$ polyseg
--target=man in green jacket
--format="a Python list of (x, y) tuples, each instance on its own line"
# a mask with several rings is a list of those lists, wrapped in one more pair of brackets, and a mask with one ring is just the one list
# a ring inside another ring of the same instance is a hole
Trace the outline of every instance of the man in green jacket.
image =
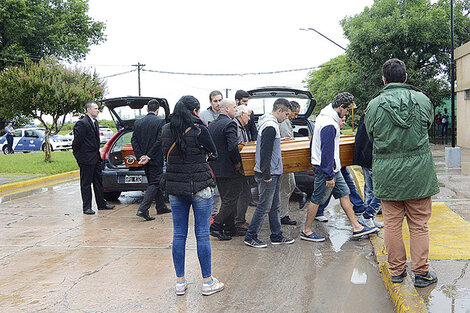
[(395, 283), (401, 283), (407, 274), (405, 266), (406, 262), (406, 253), (402, 235), (402, 225), (405, 212), (410, 231), (412, 271), (415, 275), (415, 287), (425, 287), (438, 281), (435, 273), (429, 271), (428, 255), (429, 251), (429, 233), (427, 223), (431, 215), (432, 202), (431, 197), (439, 192), (435, 167), (429, 145), (428, 130), (433, 122), (433, 109), (430, 100), (421, 92), (412, 86), (405, 83), (407, 79), (406, 67), (402, 61), (397, 59), (390, 59), (384, 63), (382, 68), (384, 87), (380, 94), (370, 102), (365, 112), (365, 124), (368, 135), (373, 145), (373, 185), (375, 196), (382, 201), (382, 208), (385, 225), (385, 242), (388, 252), (388, 265), (392, 275), (391, 280)]

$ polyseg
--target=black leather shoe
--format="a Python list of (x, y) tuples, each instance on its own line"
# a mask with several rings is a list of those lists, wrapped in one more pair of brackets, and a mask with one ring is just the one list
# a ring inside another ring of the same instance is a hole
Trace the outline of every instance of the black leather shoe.
[(155, 217), (151, 217), (148, 212), (145, 212), (137, 211), (137, 214), (136, 215), (143, 218), (147, 221), (155, 220)]
[(286, 225), (296, 225), (297, 223), (296, 221), (292, 220), (291, 220), (289, 216), (285, 216), (281, 218), (281, 224)]
[(111, 210), (115, 208), (115, 205), (112, 205), (106, 204), (105, 207), (101, 208), (98, 208), (98, 210)]
[(245, 236), (246, 232), (246, 230), (237, 229), (234, 229), (230, 230), (224, 230), (224, 233), (229, 236), (234, 237), (236, 237)]
[(224, 241), (231, 240), (232, 238), (231, 236), (227, 235), (222, 231), (215, 230), (211, 230), (210, 233), (210, 235), (218, 238), (219, 240)]
[(82, 212), (85, 214), (91, 215), (95, 214), (95, 210), (94, 212), (91, 208), (89, 209), (87, 209)]
[(302, 209), (305, 205), (307, 201), (307, 194), (303, 192), (302, 194), (302, 198), (299, 202), (299, 209)]
[(166, 207), (164, 209), (158, 210), (157, 211), (157, 215), (165, 214), (167, 213), (171, 213), (171, 209), (170, 209)]

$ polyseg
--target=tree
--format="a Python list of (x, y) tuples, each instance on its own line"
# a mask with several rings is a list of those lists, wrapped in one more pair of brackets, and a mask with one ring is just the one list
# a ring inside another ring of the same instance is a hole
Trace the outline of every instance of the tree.
[[(327, 103), (331, 102), (330, 90), (349, 91), (358, 99), (359, 111), (364, 110), (368, 102), (383, 88), (381, 68), (384, 62), (391, 58), (398, 58), (404, 61), (407, 67), (408, 77), (408, 82), (424, 91), (428, 95), (435, 106), (440, 105), (443, 99), (450, 94), (449, 74), (450, 58), (450, 0), (440, 0), (433, 4), (428, 0), (376, 0), (370, 8), (366, 7), (363, 12), (351, 17), (347, 17), (341, 21), (345, 36), (350, 42), (347, 48), (346, 55), (338, 58), (343, 61), (333, 69), (327, 71), (323, 68), (310, 74), (307, 80), (311, 88), (322, 87), (312, 91), (317, 98), (322, 94), (328, 94), (330, 98)], [(454, 38), (455, 46), (461, 45), (470, 40), (470, 20), (469, 16), (470, 0), (454, 0), (454, 17), (455, 29)], [(333, 76), (328, 78), (329, 85), (314, 83), (316, 79), (325, 79), (324, 75), (329, 73)]]
[[(36, 63), (26, 59), (24, 66), (11, 67), (0, 73), (0, 105), (7, 114), (21, 114), (27, 117), (39, 120), (46, 131), (45, 148), (46, 146), (45, 162), (50, 161), (50, 150), (49, 137), (58, 133), (64, 124), (66, 115), (70, 113), (78, 113), (83, 112), (84, 104), (91, 101), (95, 101), (103, 97), (105, 90), (105, 84), (96, 74), (78, 69), (69, 69), (58, 63), (53, 57), (47, 57)], [(52, 116), (52, 124), (46, 123), (45, 116)]]
[(57, 58), (69, 61), (73, 60), (77, 61), (85, 57), (91, 45), (100, 43), (105, 40), (104, 31), (105, 27), (104, 23), (95, 21), (87, 15), (88, 9), (88, 0), (2, 0), (0, 6), (0, 71), (11, 65), (17, 65), (25, 59), (31, 59), (37, 62), (48, 54)]

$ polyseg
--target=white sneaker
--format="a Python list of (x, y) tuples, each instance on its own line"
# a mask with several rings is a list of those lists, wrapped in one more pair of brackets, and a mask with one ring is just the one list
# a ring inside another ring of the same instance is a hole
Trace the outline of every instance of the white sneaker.
[(328, 222), (328, 219), (324, 216), (317, 216), (316, 215), (315, 220), (322, 222)]
[(362, 214), (357, 220), (360, 224), (366, 227), (373, 228), (377, 227), (375, 226), (372, 218), (366, 219)]
[(184, 295), (187, 289), (187, 282), (186, 280), (183, 282), (177, 282), (175, 287), (176, 295)]
[(378, 228), (382, 228), (384, 227), (384, 223), (376, 220), (374, 217), (373, 220), (374, 225)]
[(224, 288), (224, 284), (220, 282), (214, 277), (212, 277), (212, 284), (208, 285), (210, 284), (203, 283), (202, 292), (203, 295), (208, 296), (223, 290)]

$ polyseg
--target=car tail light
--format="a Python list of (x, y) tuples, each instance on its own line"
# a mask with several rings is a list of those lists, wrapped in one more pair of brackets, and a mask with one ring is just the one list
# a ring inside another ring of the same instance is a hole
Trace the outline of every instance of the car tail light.
[(102, 160), (108, 160), (109, 152), (112, 146), (116, 139), (120, 136), (121, 132), (122, 131), (117, 131), (113, 136), (104, 146), (105, 147), (101, 148), (101, 156)]

